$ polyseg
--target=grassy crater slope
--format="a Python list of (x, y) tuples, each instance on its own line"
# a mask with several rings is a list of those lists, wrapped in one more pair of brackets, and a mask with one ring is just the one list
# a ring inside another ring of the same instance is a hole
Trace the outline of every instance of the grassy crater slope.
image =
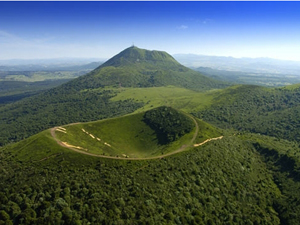
[[(161, 155), (180, 149), (184, 145), (190, 145), (191, 141), (195, 139), (194, 135), (198, 130), (193, 120), (186, 115), (170, 107), (161, 107), (142, 113), (110, 119), (94, 122), (75, 124), (60, 127), (55, 130), (55, 135), (64, 145), (90, 153), (108, 156), (127, 158), (142, 158)], [(161, 120), (149, 121), (149, 114), (154, 113), (157, 119), (160, 116)], [(162, 116), (167, 114), (167, 118)]]

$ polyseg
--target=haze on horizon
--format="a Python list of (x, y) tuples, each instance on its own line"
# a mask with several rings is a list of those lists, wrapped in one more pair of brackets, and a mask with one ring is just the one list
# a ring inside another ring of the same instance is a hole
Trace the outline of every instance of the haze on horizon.
[(300, 61), (300, 2), (0, 2), (0, 60), (13, 59), (40, 59), (69, 57), (74, 58), (109, 58), (133, 44), (141, 48), (166, 51), (171, 54), (191, 54), (242, 57), (265, 57), (279, 59)]

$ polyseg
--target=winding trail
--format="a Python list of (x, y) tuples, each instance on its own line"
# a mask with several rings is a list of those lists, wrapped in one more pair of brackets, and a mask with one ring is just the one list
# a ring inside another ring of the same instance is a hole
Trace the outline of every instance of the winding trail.
[[(142, 160), (161, 159), (184, 151), (189, 147), (196, 147), (204, 144), (210, 141), (221, 139), (224, 137), (222, 136), (208, 139), (198, 144), (193, 144), (199, 132), (199, 126), (197, 122), (192, 116), (188, 115), (194, 122), (196, 127), (196, 129), (194, 134), (191, 140), (188, 145), (183, 145), (178, 149), (169, 153), (162, 155), (150, 157), (142, 158), (125, 158), (110, 156), (95, 154), (84, 151), (82, 151), (77, 148), (73, 147), (73, 146), (66, 143), (60, 141), (57, 137), (55, 133), (56, 129), (60, 128), (59, 127), (55, 127), (50, 129), (51, 135), (56, 142), (61, 146), (69, 149), (76, 152), (87, 155), (96, 157), (112, 159), (125, 160)], [(78, 123), (73, 123), (76, 124), (80, 124)]]
[(212, 138), (208, 139), (200, 143), (192, 145), (195, 147), (201, 146), (202, 145), (210, 141), (222, 139), (224, 137), (222, 136), (218, 136), (220, 137)]

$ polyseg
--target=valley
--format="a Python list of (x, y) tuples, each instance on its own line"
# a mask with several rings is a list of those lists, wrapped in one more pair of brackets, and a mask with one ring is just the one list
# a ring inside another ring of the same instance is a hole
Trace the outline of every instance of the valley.
[[(50, 60), (44, 62), (40, 62), (40, 64), (33, 64), (19, 65), (9, 64), (5, 66), (0, 66), (0, 105), (2, 105), (10, 103), (38, 94), (42, 91), (50, 89), (60, 85), (80, 76), (83, 75), (101, 65), (101, 62), (86, 63), (80, 62), (67, 63), (57, 62), (56, 63)], [(0, 60), (0, 63), (6, 63)], [(26, 63), (32, 63), (30, 60)], [(22, 61), (23, 64), (27, 61)]]

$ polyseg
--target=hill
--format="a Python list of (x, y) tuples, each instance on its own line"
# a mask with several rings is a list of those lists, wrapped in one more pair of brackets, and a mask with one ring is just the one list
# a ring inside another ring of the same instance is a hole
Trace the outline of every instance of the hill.
[(107, 87), (107, 86), (116, 88), (125, 87), (137, 87), (141, 88), (150, 87), (158, 87), (170, 85), (176, 86), (198, 91), (203, 91), (215, 88), (221, 88), (226, 87), (226, 83), (203, 76), (199, 73), (181, 65), (170, 55), (168, 53), (159, 51), (150, 51), (133, 46), (124, 50), (115, 56), (113, 57), (90, 73), (75, 80), (67, 84), (66, 87), (76, 87), (77, 90), (94, 89), (101, 87)]
[(225, 87), (226, 84), (206, 77), (195, 71), (189, 69), (181, 65), (177, 62), (168, 54), (164, 52), (143, 50), (136, 47), (131, 47), (126, 49), (99, 67), (87, 74), (62, 85), (44, 92), (36, 96), (30, 97), (17, 102), (0, 107), (0, 115), (2, 119), (0, 122), (1, 129), (0, 134), (0, 145), (20, 140), (48, 128), (58, 125), (68, 124), (74, 122), (82, 122), (93, 121), (110, 117), (114, 117), (131, 113), (142, 107), (147, 102), (135, 101), (130, 97), (122, 100), (112, 101), (110, 100), (125, 88), (141, 88), (173, 86), (199, 92)]
[(237, 130), (263, 134), (280, 138), (299, 141), (299, 129), (300, 124), (298, 119), (300, 115), (300, 90), (299, 85), (295, 85), (279, 88), (266, 88), (258, 86), (248, 85), (241, 85), (236, 87), (228, 88), (221, 93), (217, 93), (211, 100), (211, 105), (203, 110), (194, 112), (193, 114), (198, 117), (221, 128), (233, 128)]
[[(142, 113), (94, 122), (75, 124), (54, 128), (52, 132), (54, 136), (61, 145), (74, 149), (79, 150), (83, 153), (87, 153), (91, 155), (98, 155), (131, 159), (160, 157), (165, 154), (169, 154), (177, 150), (183, 150), (190, 147), (198, 134), (198, 123), (189, 117), (176, 110), (169, 107), (161, 107)], [(155, 115), (155, 120), (150, 116)]]

